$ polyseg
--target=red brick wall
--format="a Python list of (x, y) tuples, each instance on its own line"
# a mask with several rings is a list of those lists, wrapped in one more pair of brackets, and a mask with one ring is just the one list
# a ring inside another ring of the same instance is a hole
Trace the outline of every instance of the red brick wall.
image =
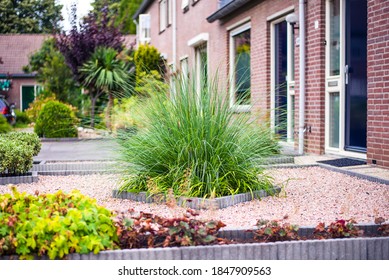
[(368, 0), (368, 67), (367, 71), (368, 81), (368, 101), (367, 146), (367, 158), (369, 163), (375, 161), (377, 165), (383, 166), (389, 168), (389, 16), (389, 1), (377, 0)]
[(9, 103), (15, 103), (17, 109), (20, 109), (21, 103), (21, 99), (20, 101), (21, 95), (21, 86), (23, 85), (27, 86), (38, 85), (38, 84), (35, 79), (29, 78), (13, 78), (12, 81), (12, 87), (7, 94), (7, 101), (9, 101)]
[[(325, 141), (325, 42), (325, 1), (318, 0), (307, 1), (306, 8), (306, 66), (305, 77), (306, 81), (305, 120), (305, 125), (311, 132), (307, 129), (305, 134), (304, 151), (308, 153), (320, 154), (324, 153)], [(298, 84), (299, 71), (297, 71), (296, 84), (297, 84), (296, 99), (296, 111), (298, 115), (298, 101), (299, 95)], [(318, 29), (314, 28), (316, 20), (318, 23)], [(298, 116), (297, 116), (295, 123), (298, 124)], [(295, 50), (299, 53), (299, 47)], [(300, 57), (297, 53), (296, 57)], [(296, 129), (298, 129), (298, 125), (296, 125)], [(298, 66), (298, 59), (296, 63)]]

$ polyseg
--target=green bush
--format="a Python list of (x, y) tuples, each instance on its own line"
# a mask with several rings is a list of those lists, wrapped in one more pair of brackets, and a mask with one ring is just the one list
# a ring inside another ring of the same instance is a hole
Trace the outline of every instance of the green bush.
[(161, 60), (161, 56), (159, 52), (154, 46), (148, 45), (140, 45), (134, 53), (134, 60), (136, 71), (136, 80), (137, 84), (138, 84), (142, 76), (149, 72), (150, 71), (155, 70), (160, 71)]
[(0, 137), (0, 173), (17, 174), (24, 174), (30, 170), (33, 164), (33, 150), (28, 146), (24, 143)]
[(263, 159), (278, 152), (278, 144), (273, 136), (267, 123), (259, 123), (251, 114), (234, 114), (229, 106), (229, 102), (223, 99), (225, 91), (219, 92), (216, 81), (206, 87), (202, 88), (200, 93), (196, 88), (196, 82), (193, 78), (189, 85), (181, 81), (177, 81), (174, 98), (169, 98), (168, 92), (162, 92), (152, 97), (143, 110), (148, 118), (147, 126), (145, 130), (135, 135), (130, 133), (128, 137), (121, 136), (118, 141), (122, 148), (121, 154), (123, 162), (127, 165), (121, 189), (132, 192), (146, 191), (152, 193), (168, 193), (171, 188), (175, 195), (197, 197), (214, 197), (249, 192), (263, 189), (268, 190), (271, 185), (271, 179), (264, 175), (263, 171), (260, 167)]
[(26, 112), (23, 112), (19, 110), (15, 109), (16, 119), (16, 124), (30, 124), (31, 122), (31, 121)]
[(26, 145), (26, 146), (32, 150), (32, 152), (33, 156), (37, 156), (39, 153), (41, 149), (41, 143), (39, 138), (37, 134), (33, 133), (25, 132), (11, 132), (0, 136), (0, 140), (1, 138), (6, 139), (8, 139), (13, 142), (19, 142)]
[(35, 124), (34, 131), (41, 137), (52, 138), (73, 137), (77, 137), (77, 127), (76, 129), (77, 120), (74, 113), (71, 108), (67, 105), (58, 101), (48, 101), (43, 107), (39, 114)]
[(0, 115), (0, 134), (2, 134), (10, 132), (12, 129), (11, 125), (9, 124), (4, 116)]
[(37, 119), (40, 111), (41, 111), (43, 107), (47, 102), (56, 100), (55, 95), (53, 94), (49, 94), (44, 92), (40, 92), (42, 93), (31, 103), (30, 102), (29, 108), (25, 111), (28, 117), (32, 122), (36, 122)]
[(85, 254), (91, 252), (97, 254), (100, 250), (115, 249), (118, 238), (115, 225), (112, 219), (113, 214), (107, 209), (97, 205), (95, 200), (85, 196), (75, 190), (67, 194), (59, 191), (54, 194), (41, 194), (31, 195), (17, 192), (16, 187), (12, 187), (12, 194), (6, 194), (0, 195), (0, 255), (8, 255), (17, 254), (22, 259), (32, 259), (34, 255), (43, 256), (47, 255), (51, 259), (59, 259), (71, 253)]

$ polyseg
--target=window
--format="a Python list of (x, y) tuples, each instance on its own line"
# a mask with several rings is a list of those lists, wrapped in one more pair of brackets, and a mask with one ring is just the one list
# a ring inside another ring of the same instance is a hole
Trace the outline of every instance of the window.
[(141, 14), (139, 17), (139, 40), (140, 44), (142, 44), (149, 43), (151, 39), (150, 32), (150, 15), (148, 14)]
[(185, 57), (180, 60), (181, 77), (182, 81), (185, 83), (187, 83), (189, 76), (189, 70), (188, 57)]
[(181, 8), (184, 12), (188, 11), (189, 7), (189, 0), (182, 0), (181, 4)]
[(230, 104), (239, 110), (248, 111), (251, 103), (251, 46), (250, 23), (248, 23), (230, 32), (230, 80), (231, 84), (230, 91)]
[(159, 3), (159, 16), (160, 32), (163, 32), (166, 28), (172, 24), (173, 20), (173, 0), (160, 0)]
[(167, 26), (168, 20), (167, 14), (168, 10), (167, 4), (167, 0), (161, 0), (159, 3), (159, 14), (160, 32), (161, 32), (165, 30)]
[(203, 44), (197, 46), (195, 49), (195, 57), (196, 77), (196, 82), (198, 91), (201, 92), (201, 88), (202, 89), (208, 85), (208, 62), (207, 47), (207, 43), (201, 43)]

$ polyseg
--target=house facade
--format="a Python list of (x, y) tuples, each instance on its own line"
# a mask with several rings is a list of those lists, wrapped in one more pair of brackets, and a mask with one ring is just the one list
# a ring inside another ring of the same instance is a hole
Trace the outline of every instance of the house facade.
[(179, 0), (144, 0), (134, 17), (138, 22), (138, 43), (149, 43), (157, 47), (167, 61), (171, 71), (184, 73), (191, 69), (206, 69), (205, 74), (197, 74), (200, 82), (217, 71), (221, 81), (228, 81), (228, 87), (226, 91), (232, 108), (238, 112), (248, 112), (263, 111), (268, 112), (273, 129), (287, 145), (293, 146), (299, 153), (320, 154), (329, 153), (365, 159), (369, 163), (389, 168), (389, 1), (375, 0)]
[(4, 95), (9, 102), (15, 104), (16, 108), (23, 111), (28, 108), (30, 103), (34, 100), (40, 89), (40, 85), (36, 80), (36, 73), (26, 74), (23, 70), (23, 66), (28, 65), (30, 56), (40, 49), (45, 39), (49, 38), (49, 35), (41, 34), (0, 34), (0, 57), (2, 58), (2, 62), (0, 65), (0, 81), (3, 83), (10, 83), (10, 87), (6, 89), (1, 90), (0, 94)]

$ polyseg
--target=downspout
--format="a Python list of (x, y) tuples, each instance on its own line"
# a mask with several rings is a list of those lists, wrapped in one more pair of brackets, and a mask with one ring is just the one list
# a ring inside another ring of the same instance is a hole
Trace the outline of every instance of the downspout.
[(304, 155), (304, 144), (305, 122), (305, 67), (306, 43), (305, 45), (306, 40), (305, 29), (305, 0), (299, 0), (299, 39), (300, 43), (299, 72), (299, 132), (298, 151), (299, 155)]
[(176, 70), (176, 61), (177, 45), (177, 41), (176, 36), (177, 38), (177, 34), (176, 25), (177, 27), (176, 18), (176, 1), (171, 1), (172, 3), (172, 54), (173, 58), (172, 61), (173, 65), (173, 69), (172, 69), (175, 74)]

